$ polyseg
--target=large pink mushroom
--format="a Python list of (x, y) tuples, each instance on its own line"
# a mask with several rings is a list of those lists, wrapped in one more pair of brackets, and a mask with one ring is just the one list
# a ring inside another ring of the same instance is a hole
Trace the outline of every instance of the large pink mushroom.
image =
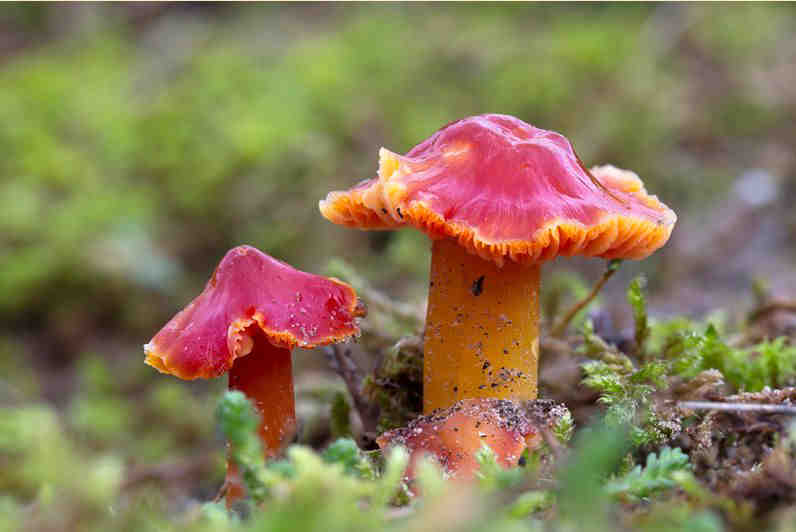
[(567, 138), (558, 133), (537, 128), (512, 116), (491, 114), (465, 118), (447, 125), (403, 155), (380, 149), (378, 175), (347, 190), (330, 192), (319, 206), (323, 215), (332, 222), (351, 227), (380, 230), (415, 227), (432, 238), (432, 253), (424, 347), (423, 410), (427, 414), (466, 398), (534, 399), (537, 395), (539, 329), (539, 293), (541, 264), (560, 255), (637, 259), (645, 258), (667, 242), (676, 221), (675, 213), (647, 191), (637, 174), (610, 166), (584, 167)]

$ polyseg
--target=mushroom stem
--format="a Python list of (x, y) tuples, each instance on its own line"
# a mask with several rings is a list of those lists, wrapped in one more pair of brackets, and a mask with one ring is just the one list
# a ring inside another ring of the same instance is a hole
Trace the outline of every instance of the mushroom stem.
[[(250, 399), (261, 418), (258, 433), (266, 459), (278, 454), (295, 433), (296, 425), (291, 354), (290, 350), (272, 345), (262, 333), (256, 332), (253, 341), (253, 347), (249, 354), (236, 359), (229, 373), (229, 389), (241, 391)], [(234, 463), (228, 460), (226, 484), (227, 502), (229, 504), (242, 497), (245, 492)]]
[(519, 400), (536, 399), (537, 393), (539, 338), (539, 303), (540, 265), (525, 266), (509, 261), (502, 267), (469, 253), (450, 238), (433, 241), (424, 351), (424, 374), (423, 411), (427, 414), (438, 408), (447, 408), (459, 399), (480, 397)]

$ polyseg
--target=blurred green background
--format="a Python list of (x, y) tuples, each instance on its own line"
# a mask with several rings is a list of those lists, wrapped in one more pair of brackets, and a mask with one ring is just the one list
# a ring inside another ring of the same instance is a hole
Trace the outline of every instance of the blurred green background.
[[(427, 241), (416, 232), (366, 233), (333, 226), (320, 216), (316, 204), (327, 192), (375, 175), (379, 146), (403, 153), (450, 120), (486, 112), (506, 113), (569, 136), (586, 165), (608, 163), (633, 170), (681, 217), (670, 244), (649, 261), (627, 267), (605, 297), (623, 291), (629, 276), (644, 271), (650, 280), (653, 312), (699, 314), (720, 307), (745, 308), (753, 298), (752, 283), (761, 278), (773, 293), (794, 295), (796, 167), (796, 10), (793, 5), (394, 5), (38, 4), (0, 6), (0, 403), (37, 411), (48, 424), (52, 410), (80, 447), (109, 455), (126, 467), (140, 467), (182, 454), (219, 451), (211, 417), (213, 399), (224, 383), (181, 383), (144, 366), (141, 346), (200, 289), (227, 248), (246, 242), (306, 270), (324, 274), (332, 257), (342, 257), (374, 284), (403, 299), (422, 304), (428, 260)], [(566, 260), (545, 268), (575, 271), (593, 280), (604, 266), (598, 261)], [(212, 497), (223, 467), (219, 459), (203, 484), (192, 486), (192, 496)], [(0, 489), (28, 495), (34, 484), (18, 479)]]

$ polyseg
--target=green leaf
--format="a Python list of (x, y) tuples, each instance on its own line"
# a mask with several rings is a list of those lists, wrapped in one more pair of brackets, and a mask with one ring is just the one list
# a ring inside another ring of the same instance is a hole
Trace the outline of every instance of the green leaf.
[(234, 453), (251, 453), (260, 451), (260, 444), (256, 434), (259, 421), (254, 407), (242, 392), (237, 391), (227, 391), (222, 398), (217, 409), (217, 416), (221, 430), (234, 449)]
[(510, 517), (518, 519), (525, 518), (534, 513), (550, 508), (555, 503), (555, 497), (551, 492), (543, 490), (535, 490), (520, 494), (508, 508), (507, 512)]
[(692, 377), (705, 370), (712, 369), (718, 370), (737, 391), (759, 391), (766, 387), (782, 387), (796, 384), (796, 346), (789, 345), (789, 340), (784, 337), (762, 342), (744, 349), (733, 348), (725, 343), (714, 326), (710, 323), (703, 333), (693, 330), (680, 332), (670, 341), (665, 355), (671, 362), (674, 373), (684, 377)]
[(558, 440), (563, 443), (569, 442), (574, 432), (575, 426), (574, 421), (570, 412), (566, 411), (563, 416), (559, 417), (552, 429)]
[(616, 472), (629, 448), (629, 441), (626, 426), (611, 426), (605, 422), (597, 422), (594, 426), (580, 431), (575, 439), (575, 450), (558, 475), (559, 487), (557, 495), (559, 514), (567, 520), (581, 526), (588, 526), (591, 531), (603, 529), (599, 525), (606, 522), (608, 509), (607, 500), (608, 496), (603, 489), (604, 479)]
[(675, 478), (678, 471), (687, 471), (690, 467), (688, 456), (678, 448), (673, 449), (666, 447), (660, 451), (660, 455), (651, 452), (647, 457), (645, 468), (637, 466), (621, 478), (609, 482), (605, 488), (607, 493), (615, 497), (626, 496), (638, 499), (647, 498), (654, 494), (671, 488), (677, 485)]
[(479, 478), (482, 489), (489, 492), (504, 489), (518, 484), (525, 476), (526, 471), (522, 468), (512, 468), (506, 469), (498, 463), (496, 453), (488, 446), (484, 443), (479, 450), (475, 453), (475, 457), (479, 465), (477, 476)]
[(261, 501), (265, 496), (267, 489), (259, 477), (265, 469), (263, 452), (257, 432), (259, 417), (251, 403), (241, 391), (226, 391), (217, 408), (217, 416), (220, 427), (229, 443), (230, 460), (238, 466), (240, 475), (246, 487), (248, 493), (254, 500)]
[(336, 392), (332, 400), (330, 415), (330, 427), (333, 437), (338, 438), (350, 437), (352, 433), (350, 419), (350, 415), (351, 407), (346, 396), (343, 392)]
[[(606, 407), (605, 422), (614, 427), (629, 425), (630, 439), (636, 447), (657, 443), (662, 444), (672, 432), (673, 428), (671, 424), (663, 423), (655, 413), (655, 405), (650, 398), (656, 390), (663, 390), (667, 385), (667, 377), (671, 371), (671, 362), (666, 360), (651, 360), (638, 367), (631, 358), (606, 343), (594, 333), (592, 324), (588, 322), (583, 329), (584, 345), (582, 352), (595, 359), (583, 363), (582, 367), (585, 375), (583, 384), (599, 392), (598, 402)], [(628, 292), (636, 298), (636, 307), (642, 316), (638, 318), (646, 323), (646, 313), (638, 279), (631, 286)]]
[(642, 277), (636, 277), (630, 284), (627, 293), (627, 298), (632, 308), (635, 326), (635, 340), (638, 353), (643, 354), (645, 349), (645, 344), (647, 339), (650, 335), (650, 331), (647, 314), (646, 301), (643, 291), (647, 281)]
[(374, 478), (375, 476), (371, 463), (366, 459), (357, 445), (351, 438), (342, 438), (333, 442), (322, 454), (323, 461), (330, 464), (342, 464), (346, 473), (359, 476), (365, 478)]

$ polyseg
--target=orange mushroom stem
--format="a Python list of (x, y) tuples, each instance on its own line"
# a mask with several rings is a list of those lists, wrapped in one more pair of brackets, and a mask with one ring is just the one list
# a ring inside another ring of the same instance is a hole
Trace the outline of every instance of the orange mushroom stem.
[(229, 372), (228, 386), (230, 390), (238, 390), (244, 393), (251, 401), (260, 417), (259, 434), (266, 457), (274, 457), (295, 434), (296, 427), (291, 350), (273, 345), (260, 332), (255, 340), (250, 354), (237, 360)]
[(516, 400), (529, 400), (537, 397), (537, 370), (539, 350), (539, 300), (540, 266), (509, 263), (499, 266), (470, 253), (450, 238), (433, 241), (424, 349), (424, 380), (423, 411), (428, 414), (439, 408), (444, 408), (463, 398), (508, 398)]
[[(252, 350), (247, 356), (237, 359), (228, 373), (228, 386), (230, 390), (239, 390), (251, 401), (260, 419), (258, 434), (266, 458), (276, 457), (292, 439), (296, 431), (295, 403), (293, 383), (291, 350), (276, 346), (270, 343), (262, 333), (255, 333)], [(228, 459), (227, 471), (224, 486), (228, 506), (245, 497), (246, 493), (244, 484), (233, 461)]]

